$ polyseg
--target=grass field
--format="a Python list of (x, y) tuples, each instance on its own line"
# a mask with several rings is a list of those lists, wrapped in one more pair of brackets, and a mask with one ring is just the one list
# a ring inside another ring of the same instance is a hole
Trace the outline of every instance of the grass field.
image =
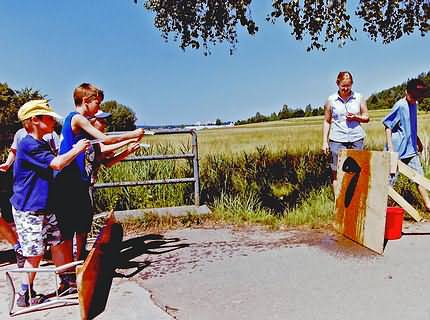
[[(214, 210), (213, 219), (224, 222), (237, 224), (258, 223), (276, 227), (284, 225), (322, 225), (331, 222), (333, 209), (333, 196), (329, 183), (328, 160), (321, 154), (323, 116), (317, 117), (299, 118), (245, 125), (231, 128), (207, 129), (198, 131), (198, 138), (202, 200)], [(192, 203), (192, 187), (180, 185), (174, 186), (155, 186), (140, 188), (109, 189), (99, 193), (98, 202), (100, 208), (114, 207), (118, 209), (183, 205)], [(129, 179), (159, 179), (181, 177), (190, 173), (188, 163), (182, 159), (174, 161), (161, 161), (138, 164), (126, 163), (102, 172), (101, 181), (122, 181)], [(162, 135), (148, 136), (143, 139), (152, 146), (143, 152), (149, 154), (166, 154), (188, 152), (191, 148), (190, 135)], [(385, 142), (385, 135), (381, 120), (390, 110), (370, 111), (371, 122), (363, 125), (367, 135), (365, 142), (366, 148), (370, 150), (382, 150)], [(430, 114), (419, 113), (419, 134), (425, 147), (422, 157), (425, 172), (429, 174)], [(408, 200), (419, 209), (421, 205), (413, 184), (400, 178), (399, 189), (408, 195)]]
[[(283, 150), (293, 154), (302, 154), (309, 151), (315, 152), (321, 150), (322, 140), (322, 116), (298, 118), (284, 120), (244, 125), (230, 128), (210, 129), (205, 129), (198, 131), (199, 153), (201, 157), (212, 153), (230, 154), (254, 151), (258, 147), (265, 146), (270, 150), (274, 151)], [(382, 150), (385, 142), (385, 135), (381, 120), (390, 110), (372, 110), (370, 113), (370, 122), (363, 125), (367, 134), (365, 141), (366, 148), (372, 150)], [(188, 148), (191, 144), (189, 135), (173, 135), (169, 136), (151, 136), (145, 137), (145, 141), (153, 145), (164, 144), (168, 144), (176, 147), (179, 151)], [(423, 143), (426, 145), (430, 144), (430, 113), (419, 113), (419, 134)]]

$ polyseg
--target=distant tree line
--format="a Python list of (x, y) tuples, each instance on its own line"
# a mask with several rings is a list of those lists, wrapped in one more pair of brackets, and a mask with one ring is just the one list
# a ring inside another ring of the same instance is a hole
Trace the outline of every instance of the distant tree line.
[(271, 115), (267, 116), (264, 115), (259, 112), (256, 113), (256, 115), (245, 120), (239, 120), (235, 122), (235, 125), (239, 125), (253, 123), (281, 120), (285, 119), (306, 117), (322, 115), (324, 114), (324, 107), (318, 107), (314, 108), (309, 104), (303, 109), (299, 108), (295, 109), (289, 108), (287, 104), (284, 104), (281, 110), (277, 113), (273, 112)]
[[(405, 95), (406, 84), (407, 80), (401, 84), (374, 94), (370, 95), (367, 100), (367, 105), (369, 110), (383, 109), (387, 109), (393, 107), (394, 103)], [(419, 109), (425, 111), (430, 111), (430, 98), (425, 98), (419, 105)], [(424, 81), (428, 87), (430, 85), (430, 71), (426, 73), (422, 73), (417, 77)]]
[[(245, 124), (262, 122), (280, 120), (291, 118), (295, 118), (315, 116), (324, 114), (324, 107), (318, 107), (314, 108), (309, 104), (303, 109), (290, 109), (287, 104), (284, 104), (281, 110), (277, 113), (273, 112), (270, 116), (266, 116), (258, 112), (253, 116), (245, 120), (239, 120), (235, 122), (235, 125), (240, 125)], [(367, 98), (367, 105), (369, 110), (384, 109), (390, 109), (394, 104), (394, 103), (405, 95), (406, 86), (407, 80), (404, 83), (371, 95)], [(426, 112), (430, 111), (430, 98), (425, 98), (419, 105), (419, 109)], [(430, 70), (429, 72), (420, 74), (418, 78), (422, 79), (430, 87)]]

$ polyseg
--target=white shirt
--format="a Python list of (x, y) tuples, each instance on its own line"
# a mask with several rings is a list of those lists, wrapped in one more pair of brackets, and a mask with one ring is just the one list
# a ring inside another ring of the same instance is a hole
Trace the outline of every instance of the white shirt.
[(351, 96), (345, 101), (336, 93), (329, 96), (327, 102), (331, 110), (332, 115), (331, 128), (329, 136), (329, 139), (338, 142), (354, 142), (362, 139), (366, 136), (364, 130), (358, 121), (346, 121), (346, 115), (349, 114), (359, 115), (361, 111), (361, 103), (363, 98), (361, 94), (354, 92), (352, 92)]
[[(50, 146), (52, 150), (55, 154), (57, 154), (59, 149), (60, 143), (60, 139), (57, 133), (55, 131), (51, 133), (53, 134), (45, 134), (42, 139), (49, 143)], [(26, 132), (25, 128), (21, 128), (15, 133), (13, 141), (11, 147), (11, 149), (17, 150), (17, 148), (20, 142), (24, 137), (28, 135), (27, 130)]]

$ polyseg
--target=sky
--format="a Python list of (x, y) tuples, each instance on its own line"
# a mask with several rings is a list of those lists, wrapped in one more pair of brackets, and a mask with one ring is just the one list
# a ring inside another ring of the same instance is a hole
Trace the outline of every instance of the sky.
[(353, 89), (367, 96), (378, 91), (399, 84), (424, 72), (430, 71), (430, 39), (417, 34), (405, 37), (389, 45), (373, 42), (362, 32), (357, 33), (357, 41), (347, 43), (342, 49), (331, 45), (326, 52), (316, 51), (306, 52), (307, 43), (294, 40), (290, 35), (289, 27), (281, 21), (273, 25), (263, 20), (270, 9), (271, 0), (255, 1), (251, 14), (261, 28), (254, 37), (240, 31), (238, 47), (231, 56), (227, 45), (221, 44), (211, 48), (211, 55), (205, 56), (202, 50), (188, 49), (184, 51), (172, 40), (166, 43), (153, 25), (153, 16), (144, 9), (141, 0), (137, 5), (131, 0), (85, 0), (63, 1), (54, 0), (34, 1), (1, 0), (0, 5), (0, 82), (6, 82), (12, 89), (33, 88), (46, 94), (55, 110), (63, 116), (73, 110), (72, 90), (82, 82), (91, 82), (105, 91), (105, 100), (114, 100), (131, 108), (136, 113), (138, 125), (192, 124), (197, 122), (234, 121), (246, 119), (258, 112), (267, 115), (279, 111), (285, 103), (291, 108), (304, 108), (308, 103), (314, 107), (322, 106), (329, 95), (337, 90), (335, 81), (338, 72), (344, 70), (352, 72), (354, 79)]

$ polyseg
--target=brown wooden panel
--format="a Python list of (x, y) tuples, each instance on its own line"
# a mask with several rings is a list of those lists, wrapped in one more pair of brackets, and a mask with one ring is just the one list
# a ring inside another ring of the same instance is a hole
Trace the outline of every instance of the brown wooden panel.
[(344, 150), (339, 154), (339, 159), (337, 175), (338, 179), (338, 186), (335, 192), (335, 227), (338, 232), (370, 249), (379, 253), (383, 253), (386, 208), (388, 193), (388, 179), (390, 167), (390, 154), (387, 152), (369, 151), (349, 150)]
[(81, 315), (81, 320), (89, 320), (94, 318), (104, 311), (106, 306), (112, 282), (112, 278), (115, 270), (123, 234), (122, 226), (116, 222), (112, 211), (107, 220), (106, 224), (102, 229), (83, 265), (76, 267), (78, 288), (78, 293)]

